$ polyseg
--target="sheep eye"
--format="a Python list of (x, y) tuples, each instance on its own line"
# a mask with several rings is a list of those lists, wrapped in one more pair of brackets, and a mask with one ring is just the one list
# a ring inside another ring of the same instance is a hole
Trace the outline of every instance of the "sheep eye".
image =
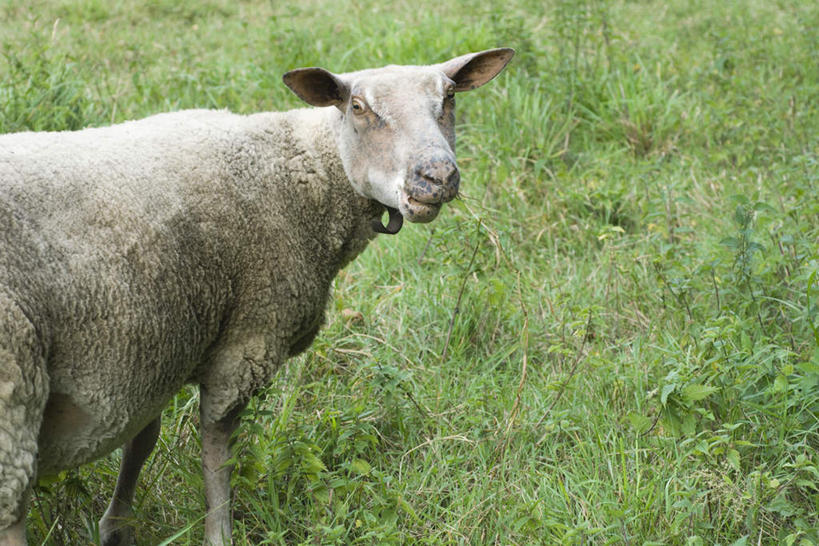
[(455, 91), (453, 86), (448, 86), (445, 90), (445, 97), (442, 103), (442, 109), (441, 116), (446, 112), (448, 107), (452, 106), (453, 108), (455, 103), (454, 100)]
[(351, 107), (354, 114), (358, 115), (364, 113), (366, 110), (366, 104), (362, 100), (357, 97), (353, 97), (351, 101)]

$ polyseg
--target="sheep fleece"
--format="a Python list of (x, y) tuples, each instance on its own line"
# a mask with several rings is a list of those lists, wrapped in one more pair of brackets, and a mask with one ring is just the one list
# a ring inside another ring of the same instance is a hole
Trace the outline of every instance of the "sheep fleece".
[(83, 464), (122, 445), (154, 418), (185, 382), (200, 383), (215, 399), (212, 418), (219, 418), (269, 381), (279, 363), (308, 347), (323, 321), (330, 284), (337, 271), (362, 250), (373, 235), (370, 223), (383, 207), (354, 193), (343, 171), (331, 123), (335, 107), (241, 116), (222, 111), (183, 111), (107, 127), (60, 133), (22, 133), (0, 136), (0, 514), (0, 529), (14, 521), (17, 499), (36, 466), (40, 475)]

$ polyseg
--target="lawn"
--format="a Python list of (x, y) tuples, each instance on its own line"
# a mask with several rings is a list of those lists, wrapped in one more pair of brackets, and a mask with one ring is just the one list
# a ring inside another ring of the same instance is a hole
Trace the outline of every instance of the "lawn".
[[(310, 350), (291, 361), (249, 407), (239, 436), (234, 477), (234, 544), (819, 544), (819, 39), (819, 4), (808, 0), (686, 1), (406, 1), (304, 2), (127, 0), (0, 0), (0, 132), (78, 129), (187, 108), (225, 108), (242, 113), (300, 107), (299, 101), (280, 81), (285, 70), (316, 65), (340, 72), (388, 64), (424, 64), (491, 47), (514, 47), (518, 53), (504, 74), (483, 88), (458, 97), (458, 147), (463, 193), (430, 225), (408, 225), (395, 237), (381, 236), (336, 279), (326, 326)], [(199, 464), (198, 393), (190, 386), (165, 411), (160, 441), (142, 475), (136, 501), (138, 544), (198, 544), (202, 541), (204, 504)], [(39, 483), (27, 522), (31, 544), (85, 544), (97, 541), (97, 524), (115, 484), (119, 453)]]

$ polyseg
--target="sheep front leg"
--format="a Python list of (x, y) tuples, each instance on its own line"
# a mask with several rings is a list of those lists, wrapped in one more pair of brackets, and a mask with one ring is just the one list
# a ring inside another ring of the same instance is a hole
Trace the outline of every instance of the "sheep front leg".
[(26, 546), (25, 518), (22, 519), (3, 530), (0, 530), (0, 546)]
[(231, 498), (230, 479), (234, 465), (229, 463), (231, 456), (231, 438), (240, 421), (239, 416), (245, 404), (240, 404), (218, 420), (210, 417), (210, 399), (207, 391), (203, 386), (200, 390), (200, 421), (202, 444), (202, 462), (207, 511), (205, 522), (205, 534), (204, 545), (209, 546), (231, 545), (232, 521), (230, 502)]
[(159, 435), (161, 418), (157, 417), (141, 431), (130, 441), (124, 445), (119, 474), (115, 490), (107, 510), (99, 523), (100, 537), (102, 546), (124, 546), (133, 544), (134, 540), (131, 522), (133, 515), (132, 505), (138, 476), (145, 461), (154, 448)]
[(21, 309), (15, 303), (5, 296), (0, 285), (0, 546), (24, 546), (26, 542), (25, 521), (32, 486), (35, 482), (37, 473), (38, 438), (49, 393), (49, 383), (43, 349), (37, 337), (37, 331)]

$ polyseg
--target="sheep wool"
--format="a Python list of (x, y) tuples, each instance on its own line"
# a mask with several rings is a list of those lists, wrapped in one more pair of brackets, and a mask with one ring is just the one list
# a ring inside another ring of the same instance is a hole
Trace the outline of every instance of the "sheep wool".
[[(217, 419), (268, 381), (281, 361), (307, 347), (320, 327), (330, 284), (337, 271), (360, 252), (374, 234), (369, 223), (384, 207), (355, 193), (345, 177), (331, 131), (339, 110), (325, 108), (241, 116), (222, 111), (182, 111), (109, 127), (62, 133), (29, 133), (0, 136), (0, 355), (0, 529), (18, 517), (16, 503), (38, 463), (40, 475), (82, 464), (117, 448), (151, 421), (185, 382), (198, 382), (214, 396), (209, 408)], [(43, 429), (37, 449), (39, 417), (44, 410)]]

